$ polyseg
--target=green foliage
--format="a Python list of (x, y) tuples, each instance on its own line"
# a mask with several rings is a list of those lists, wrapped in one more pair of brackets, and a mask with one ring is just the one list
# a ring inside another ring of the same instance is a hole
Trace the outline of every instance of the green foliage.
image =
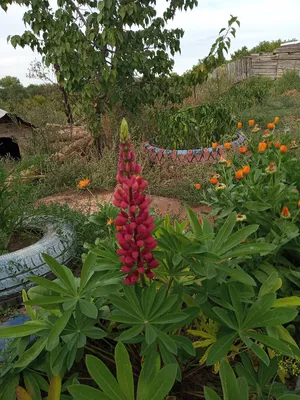
[(156, 144), (160, 147), (171, 149), (188, 149), (195, 148), (210, 147), (212, 142), (222, 140), (225, 136), (229, 137), (232, 136), (232, 125), (234, 117), (230, 107), (223, 103), (207, 103), (195, 107), (191, 107), (178, 110), (167, 109), (164, 111), (157, 111), (156, 115), (157, 123), (157, 136), (150, 139), (151, 144)]
[[(53, 10), (47, 2), (40, 1), (35, 5), (26, 0), (16, 3), (30, 7), (24, 14), (23, 21), (31, 28), (20, 35), (16, 35), (9, 38), (11, 45), (24, 47), (29, 46), (41, 54), (46, 66), (54, 65), (58, 80), (68, 93), (75, 92), (81, 95), (91, 131), (98, 136), (103, 133), (100, 116), (109, 107), (117, 103), (132, 108), (140, 103), (153, 102), (162, 95), (166, 95), (169, 82), (166, 78), (170, 75), (174, 62), (170, 57), (180, 50), (180, 40), (184, 33), (182, 29), (165, 29), (166, 24), (175, 17), (176, 11), (191, 9), (198, 4), (196, 0), (175, 0), (168, 4), (161, 16), (156, 15), (155, 0), (135, 2), (119, 2), (115, 0), (86, 1), (77, 6), (73, 1), (59, 2), (57, 10)], [(1, 5), (6, 12), (11, 1), (5, 1)], [(38, 40), (43, 34), (43, 41)]]
[(111, 400), (163, 400), (171, 389), (174, 383), (176, 375), (176, 365), (168, 365), (160, 369), (160, 358), (155, 352), (146, 357), (143, 364), (137, 385), (137, 394), (135, 397), (134, 383), (130, 358), (125, 346), (119, 342), (115, 349), (115, 357), (117, 373), (117, 381), (114, 377), (105, 364), (100, 360), (93, 356), (87, 356), (86, 361), (87, 367), (90, 374), (102, 391), (97, 390), (85, 385), (72, 385), (68, 388), (73, 397), (77, 400), (105, 398)]
[(277, 92), (281, 94), (291, 90), (300, 90), (300, 78), (299, 74), (295, 71), (288, 71), (280, 78), (276, 81), (276, 88)]

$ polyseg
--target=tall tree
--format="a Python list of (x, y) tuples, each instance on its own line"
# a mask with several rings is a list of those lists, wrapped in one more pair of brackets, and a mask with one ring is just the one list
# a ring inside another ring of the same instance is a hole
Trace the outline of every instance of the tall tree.
[[(103, 139), (100, 115), (117, 102), (124, 106), (134, 107), (138, 104), (153, 101), (166, 90), (167, 80), (161, 81), (170, 75), (174, 62), (171, 56), (180, 51), (180, 40), (185, 32), (181, 29), (167, 29), (166, 24), (173, 19), (177, 11), (191, 9), (199, 4), (197, 0), (168, 0), (164, 12), (159, 15), (156, 8), (157, 0), (57, 0), (57, 8), (53, 8), (48, 0), (2, 0), (1, 6), (6, 11), (9, 4), (15, 3), (29, 7), (22, 18), (29, 29), (21, 35), (16, 35), (9, 38), (13, 46), (29, 46), (41, 54), (46, 65), (56, 65), (57, 77), (61, 86), (68, 92), (81, 92), (91, 131)], [(99, 140), (99, 151), (103, 146), (103, 140)]]

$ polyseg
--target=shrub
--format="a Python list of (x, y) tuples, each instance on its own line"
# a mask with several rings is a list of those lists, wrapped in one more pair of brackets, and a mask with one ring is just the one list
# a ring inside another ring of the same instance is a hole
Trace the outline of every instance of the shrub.
[(279, 94), (282, 94), (288, 91), (293, 90), (300, 90), (300, 78), (299, 74), (295, 71), (287, 71), (289, 72), (285, 72), (283, 76), (276, 81), (276, 89)]

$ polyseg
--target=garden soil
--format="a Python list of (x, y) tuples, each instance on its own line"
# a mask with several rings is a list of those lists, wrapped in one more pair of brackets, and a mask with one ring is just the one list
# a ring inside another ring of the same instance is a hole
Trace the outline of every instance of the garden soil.
[[(80, 192), (76, 191), (67, 191), (59, 194), (55, 194), (44, 198), (38, 201), (38, 204), (47, 204), (54, 203), (63, 205), (66, 204), (72, 209), (81, 212), (86, 215), (92, 214), (98, 212), (98, 204), (113, 203), (113, 192), (109, 192), (98, 190), (95, 191), (84, 191)], [(186, 216), (185, 206), (180, 200), (172, 198), (166, 198), (166, 197), (150, 195), (151, 201), (150, 207), (153, 208), (157, 215), (163, 215), (168, 214), (172, 217), (176, 217), (180, 220)], [(209, 213), (210, 209), (209, 207), (202, 205), (192, 206), (191, 207), (199, 216), (205, 214)]]

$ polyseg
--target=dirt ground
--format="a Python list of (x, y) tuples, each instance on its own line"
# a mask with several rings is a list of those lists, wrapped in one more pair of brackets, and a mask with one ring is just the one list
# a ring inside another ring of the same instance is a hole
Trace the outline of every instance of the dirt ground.
[[(113, 201), (113, 192), (106, 192), (100, 190), (92, 192), (84, 191), (80, 192), (76, 191), (67, 191), (62, 193), (49, 196), (40, 200), (39, 203), (47, 204), (51, 203), (66, 204), (72, 209), (79, 211), (87, 215), (95, 213), (99, 210), (97, 204), (102, 204)], [(181, 201), (176, 199), (150, 195), (151, 201), (150, 207), (154, 209), (156, 214), (160, 215), (164, 215), (167, 213), (171, 216), (175, 216), (181, 219), (186, 215), (185, 206)], [(191, 205), (191, 208), (199, 215), (208, 213), (210, 209), (206, 206), (200, 205), (195, 206)]]

